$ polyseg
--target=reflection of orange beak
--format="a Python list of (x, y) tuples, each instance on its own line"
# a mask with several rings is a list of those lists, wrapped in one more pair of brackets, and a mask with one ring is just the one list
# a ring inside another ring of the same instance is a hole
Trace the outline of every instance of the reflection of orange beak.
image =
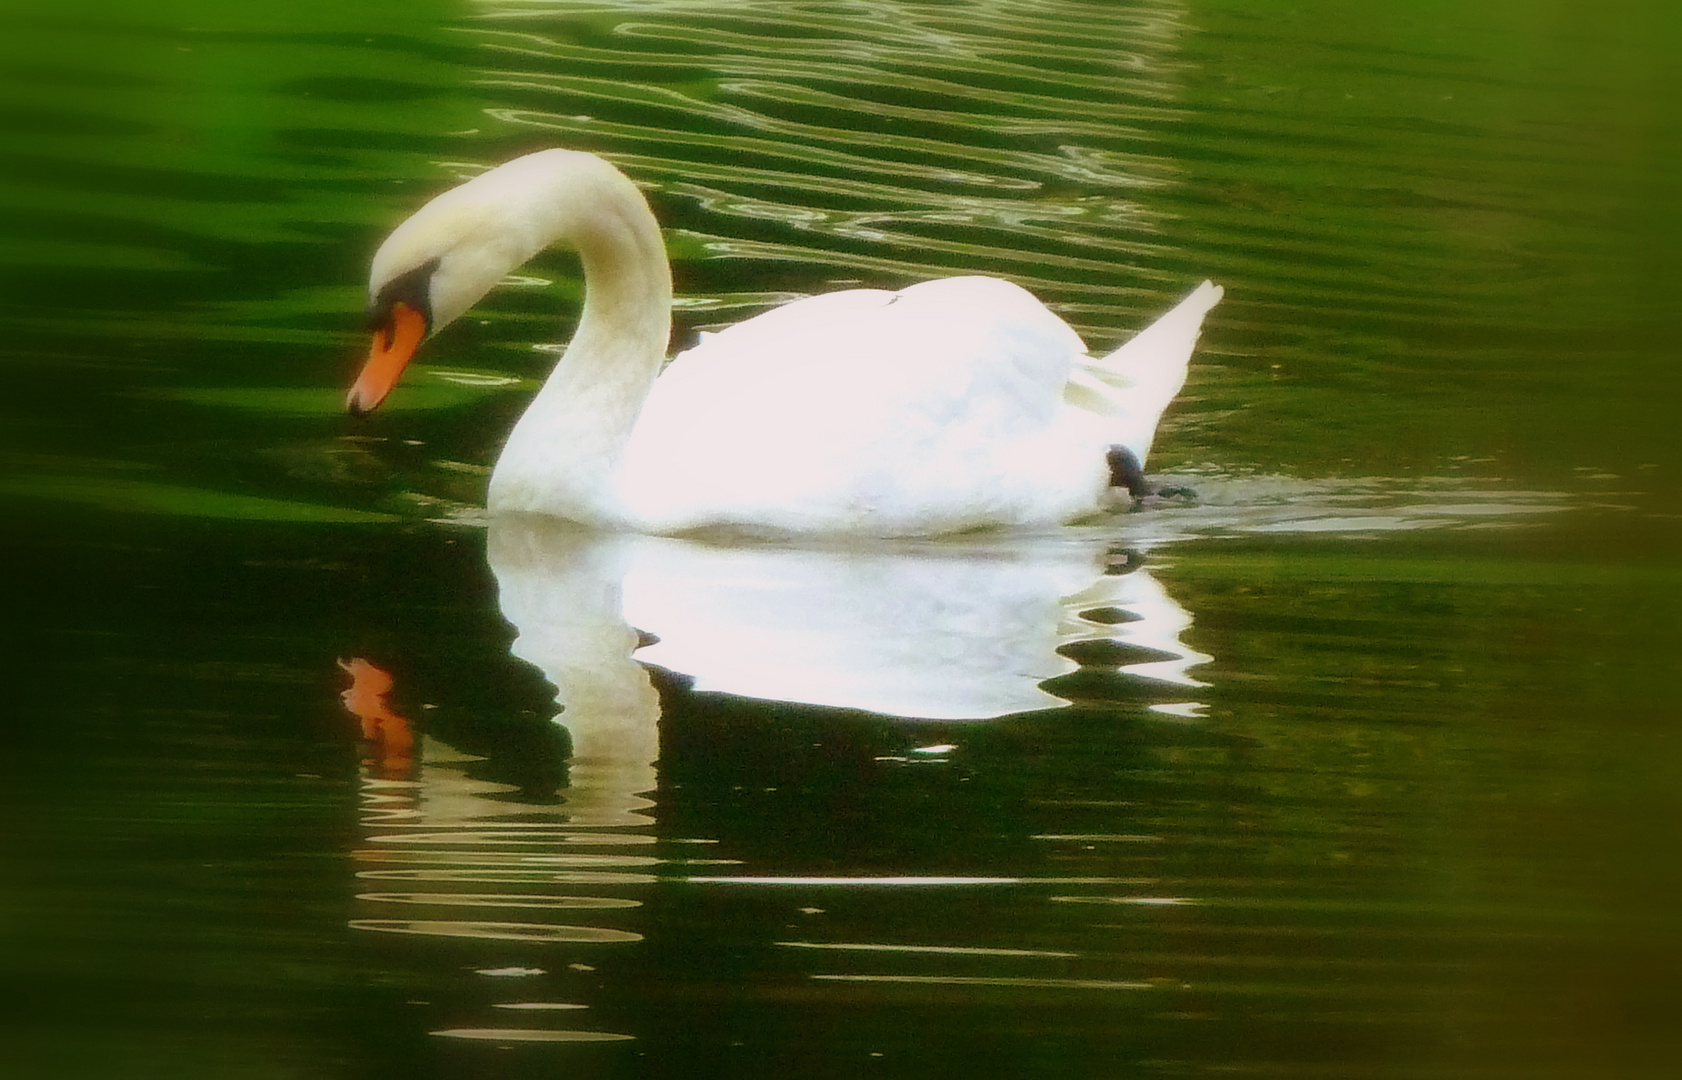
[(393, 685), (392, 677), (382, 669), (362, 658), (354, 658), (348, 661), (338, 660), (338, 666), (352, 676), (352, 686), (341, 693), (341, 698), (348, 710), (360, 720), (363, 738), (377, 746), (387, 769), (407, 768), (414, 746), (414, 734), (409, 721), (393, 711), (387, 701), (387, 696)]
[(422, 312), (399, 300), (392, 307), (390, 325), (376, 331), (368, 359), (348, 395), (347, 408), (352, 415), (359, 417), (373, 411), (396, 384), (403, 370), (426, 335), (427, 319)]

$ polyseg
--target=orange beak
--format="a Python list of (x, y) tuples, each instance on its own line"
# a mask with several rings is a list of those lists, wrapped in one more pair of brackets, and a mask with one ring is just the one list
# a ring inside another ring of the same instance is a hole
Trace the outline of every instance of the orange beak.
[(428, 322), (424, 313), (399, 300), (392, 305), (390, 323), (375, 332), (369, 357), (349, 393), (346, 407), (353, 416), (364, 416), (378, 406), (396, 384), (403, 370), (426, 335)]

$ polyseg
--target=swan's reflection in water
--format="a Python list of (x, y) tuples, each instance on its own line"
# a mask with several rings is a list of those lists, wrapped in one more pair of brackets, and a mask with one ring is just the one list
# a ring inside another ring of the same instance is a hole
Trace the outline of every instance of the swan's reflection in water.
[[(984, 538), (839, 548), (695, 541), (593, 533), (543, 518), (494, 523), (487, 548), (503, 615), (518, 633), (511, 650), (552, 684), (571, 748), (567, 779), (554, 803), (523, 801), (515, 788), (474, 777), (475, 758), (423, 737), (411, 761), (410, 736), (384, 695), (390, 680), (362, 660), (344, 664), (356, 682), (344, 697), (371, 742), (370, 767), (364, 782), (365, 842), (356, 854), (367, 916), (351, 923), (360, 930), (477, 942), (484, 950), (469, 967), (481, 975), (479, 1000), (452, 1002), (438, 1034), (496, 1041), (573, 1041), (614, 1037), (588, 1023), (500, 1023), (492, 1016), (576, 1020), (603, 948), (641, 940), (647, 888), (665, 877), (708, 883), (777, 881), (763, 873), (724, 873), (733, 860), (711, 857), (710, 841), (660, 835), (649, 795), (658, 785), (660, 698), (646, 661), (685, 677), (699, 691), (945, 722), (979, 720), (1068, 705), (1042, 685), (1090, 666), (1113, 670), (1159, 688), (1200, 688), (1191, 670), (1209, 659), (1179, 641), (1191, 618), (1131, 555), (1093, 540)], [(1000, 881), (985, 874), (891, 881), (947, 886)], [(1195, 717), (1197, 701), (1171, 701), (1153, 707)]]
[(1078, 643), (1105, 640), (1120, 646), (1128, 660), (1114, 665), (1130, 675), (1190, 687), (1201, 686), (1188, 669), (1209, 659), (1178, 640), (1191, 619), (1131, 557), (1100, 542), (1009, 538), (888, 543), (840, 548), (755, 544), (719, 545), (679, 539), (587, 533), (554, 521), (515, 518), (494, 523), (488, 546), (504, 615), (520, 632), (513, 651), (542, 671), (558, 689), (562, 723), (589, 748), (606, 738), (632, 757), (655, 748), (650, 723), (657, 708), (646, 672), (630, 658), (640, 630), (656, 639), (635, 657), (691, 678), (695, 690), (920, 719), (975, 720), (1066, 705), (1039, 685), (1079, 669), (1066, 652)]

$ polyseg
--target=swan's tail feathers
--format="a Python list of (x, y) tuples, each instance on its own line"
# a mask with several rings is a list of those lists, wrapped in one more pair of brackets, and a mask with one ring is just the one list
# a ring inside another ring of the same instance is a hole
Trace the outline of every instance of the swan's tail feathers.
[(1104, 417), (1112, 443), (1127, 447), (1142, 466), (1147, 457), (1160, 416), (1184, 384), (1190, 358), (1199, 336), (1205, 315), (1221, 299), (1224, 289), (1206, 280), (1177, 305), (1110, 355), (1078, 362), (1070, 380), (1070, 402)]

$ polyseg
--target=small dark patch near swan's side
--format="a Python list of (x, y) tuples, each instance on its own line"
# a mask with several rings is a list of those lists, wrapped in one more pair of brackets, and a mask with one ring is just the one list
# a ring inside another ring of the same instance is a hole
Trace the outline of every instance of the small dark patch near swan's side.
[(1132, 498), (1139, 499), (1151, 493), (1150, 486), (1143, 472), (1141, 463), (1131, 450), (1119, 444), (1110, 446), (1107, 452), (1106, 459), (1110, 469), (1110, 487), (1125, 487)]
[(1106, 458), (1110, 471), (1110, 487), (1124, 487), (1134, 501), (1135, 509), (1139, 508), (1147, 498), (1193, 500), (1197, 495), (1191, 488), (1180, 486), (1153, 488), (1143, 472), (1141, 463), (1131, 450), (1118, 444), (1108, 448)]

